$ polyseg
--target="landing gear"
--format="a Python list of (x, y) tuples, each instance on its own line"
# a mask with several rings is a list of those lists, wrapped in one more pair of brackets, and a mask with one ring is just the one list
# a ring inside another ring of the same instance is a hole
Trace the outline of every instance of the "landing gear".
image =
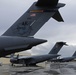
[(12, 62), (11, 65), (11, 66), (15, 66)]
[(25, 66), (26, 66), (25, 62), (26, 61), (22, 60), (22, 65)]
[(11, 66), (15, 65), (13, 64), (12, 62)]

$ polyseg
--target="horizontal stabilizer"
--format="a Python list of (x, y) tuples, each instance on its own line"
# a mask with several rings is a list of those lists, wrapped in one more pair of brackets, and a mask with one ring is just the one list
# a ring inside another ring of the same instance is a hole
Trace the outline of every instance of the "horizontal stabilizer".
[(53, 18), (59, 22), (64, 22), (64, 21), (60, 13), (59, 12), (58, 10), (52, 17)]
[(38, 0), (38, 3), (37, 1), (36, 6), (42, 6), (49, 7), (47, 6), (51, 7), (55, 7), (58, 3), (59, 0)]

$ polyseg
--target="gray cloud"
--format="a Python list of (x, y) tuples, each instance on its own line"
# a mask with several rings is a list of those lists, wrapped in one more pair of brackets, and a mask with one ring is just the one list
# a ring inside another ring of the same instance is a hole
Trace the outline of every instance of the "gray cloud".
[[(39, 55), (44, 54), (48, 54), (53, 47), (55, 43), (48, 43), (50, 44), (46, 44), (46, 46), (44, 45), (38, 46), (33, 48), (30, 52), (31, 53), (33, 54), (31, 55)], [(62, 56), (60, 57), (65, 57), (72, 56), (76, 49), (76, 46), (72, 45), (68, 45), (70, 46), (63, 46), (61, 50), (60, 50), (58, 54)]]

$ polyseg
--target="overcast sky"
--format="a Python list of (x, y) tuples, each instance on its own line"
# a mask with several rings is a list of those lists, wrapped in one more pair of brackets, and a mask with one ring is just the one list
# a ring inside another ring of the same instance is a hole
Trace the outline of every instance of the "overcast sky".
[[(65, 21), (60, 23), (55, 20), (51, 18), (36, 34), (35, 36), (36, 38), (47, 39), (48, 41), (48, 42), (42, 45), (35, 47), (31, 49), (30, 53), (35, 54), (44, 54), (48, 53), (56, 42), (61, 41), (68, 42), (66, 43), (71, 44), (68, 47), (64, 46), (59, 53), (60, 54), (62, 54), (62, 56), (71, 56), (74, 52), (76, 49), (76, 7), (75, 9), (76, 5), (76, 1), (74, 0), (60, 0), (59, 2), (67, 4), (65, 6), (65, 7), (59, 9), (60, 12), (64, 20)], [(19, 17), (31, 6), (34, 1), (38, 1), (36, 0), (0, 0), (0, 35), (4, 33)]]

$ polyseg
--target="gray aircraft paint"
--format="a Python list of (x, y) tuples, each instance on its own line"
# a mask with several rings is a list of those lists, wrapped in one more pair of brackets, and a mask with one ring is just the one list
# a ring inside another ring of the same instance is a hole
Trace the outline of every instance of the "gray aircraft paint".
[(66, 57), (58, 59), (54, 59), (50, 61), (54, 62), (68, 62), (74, 60), (76, 57), (76, 50), (73, 55), (70, 57)]
[[(35, 5), (39, 2), (34, 2), (30, 8), (15, 22), (3, 35), (4, 36), (25, 36), (23, 37), (28, 36), (34, 36), (39, 29), (52, 17), (53, 18), (59, 22), (62, 22), (63, 20), (58, 10), (59, 8), (64, 6), (66, 4), (56, 3), (58, 4), (54, 7), (50, 7), (44, 6), (42, 7), (38, 5), (39, 6)], [(51, 2), (53, 1), (47, 0)]]
[(20, 52), (26, 50), (33, 48), (32, 47), (45, 42), (47, 41), (42, 39), (37, 39), (30, 37), (17, 37), (5, 36), (1, 36), (0, 39), (0, 45), (1, 43), (0, 48), (0, 57), (4, 57), (5, 56), (16, 52)]
[(67, 45), (66, 42), (57, 42), (50, 52), (48, 53), (51, 54), (57, 54), (59, 52), (63, 45)]
[[(66, 44), (65, 42), (57, 42), (55, 45), (48, 54), (43, 55), (29, 56), (28, 57), (22, 56), (20, 58), (18, 54), (18, 56), (14, 58), (14, 56), (11, 56), (10, 62), (13, 64), (23, 64), (24, 61), (24, 64), (29, 65), (36, 65), (38, 63), (42, 62), (55, 58), (59, 56), (59, 55), (56, 54), (59, 52), (63, 45), (67, 45)], [(56, 52), (56, 50), (57, 50), (57, 51)], [(55, 52), (55, 53), (54, 54), (54, 52)]]
[(76, 50), (73, 55), (71, 56), (76, 56)]

